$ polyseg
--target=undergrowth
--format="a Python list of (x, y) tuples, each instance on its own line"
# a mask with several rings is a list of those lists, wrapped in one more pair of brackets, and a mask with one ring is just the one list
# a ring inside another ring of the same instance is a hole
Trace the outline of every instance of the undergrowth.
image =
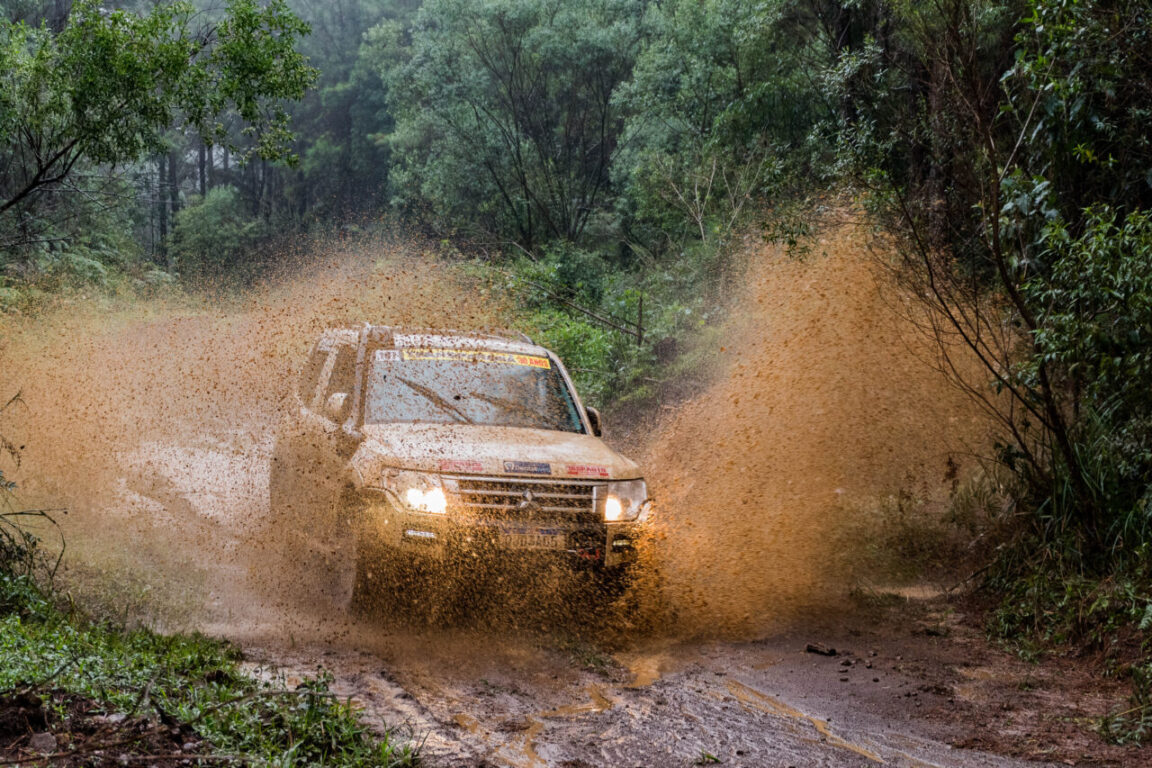
[(985, 587), (999, 602), (989, 617), (989, 632), (1023, 657), (1033, 659), (1054, 651), (1073, 651), (1101, 657), (1106, 674), (1130, 681), (1132, 693), (1129, 704), (1104, 717), (1096, 725), (1101, 736), (1117, 744), (1145, 743), (1152, 739), (1152, 552), (1146, 543), (1119, 558), (1106, 570), (1094, 570), (1063, 547), (1033, 543), (1006, 547), (990, 572)]
[(81, 695), (102, 702), (109, 712), (155, 716), (161, 723), (186, 723), (217, 752), (275, 765), (386, 766), (416, 765), (416, 753), (409, 745), (399, 746), (390, 739), (377, 740), (360, 722), (350, 703), (334, 696), (329, 689), (331, 678), (323, 673), (290, 691), (280, 682), (257, 681), (239, 671), (240, 653), (225, 643), (199, 635), (162, 636), (147, 630), (124, 631), (108, 624), (92, 624), (39, 603), (35, 612), (10, 612), (0, 620), (0, 654), (6, 661), (0, 672), (0, 691), (55, 690)]
[[(1036, 500), (1029, 501), (1018, 476), (1002, 463), (983, 464), (980, 471), (955, 483), (944, 517), (929, 516), (941, 529), (909, 526), (919, 518), (906, 512), (900, 498), (883, 508), (884, 551), (917, 563), (916, 552), (901, 542), (916, 541), (921, 551), (927, 542), (942, 540), (961, 545), (947, 553), (954, 566), (963, 560), (972, 571), (960, 584), (976, 584), (990, 607), (986, 617), (988, 634), (1007, 649), (1034, 663), (1049, 654), (1075, 654), (1099, 661), (1104, 674), (1130, 682), (1132, 693), (1129, 703), (1096, 723), (1099, 733), (1113, 743), (1144, 743), (1152, 740), (1152, 544), (1132, 535), (1126, 548), (1120, 535), (1108, 552), (1093, 552), (1075, 527), (1061, 524), (1060, 518), (1074, 513), (1056, 508), (1052, 501), (1038, 512)], [(959, 534), (958, 538), (940, 537), (939, 529)], [(1117, 526), (1118, 531), (1131, 531), (1134, 525)]]
[[(73, 609), (62, 609), (66, 596), (54, 592), (37, 539), (18, 523), (21, 513), (8, 510), (0, 516), (0, 680), (0, 705), (12, 697), (42, 696), (56, 703), (68, 696), (82, 696), (110, 715), (122, 715), (133, 727), (115, 735), (113, 743), (122, 752), (131, 752), (134, 743), (144, 749), (151, 731), (166, 729), (194, 733), (210, 753), (239, 762), (287, 766), (401, 767), (419, 765), (418, 749), (388, 734), (380, 738), (361, 723), (351, 701), (338, 698), (330, 689), (331, 677), (323, 672), (290, 690), (282, 679), (258, 680), (242, 672), (240, 652), (228, 643), (196, 634), (162, 635), (147, 629), (128, 630), (121, 624), (91, 619)], [(105, 744), (80, 741), (73, 755), (66, 753), (60, 759), (88, 760)], [(67, 734), (60, 734), (60, 743), (72, 743)], [(52, 721), (67, 726), (67, 718)]]

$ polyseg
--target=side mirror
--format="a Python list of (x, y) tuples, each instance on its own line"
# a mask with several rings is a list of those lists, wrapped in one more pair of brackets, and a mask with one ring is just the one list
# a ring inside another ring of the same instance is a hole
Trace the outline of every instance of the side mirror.
[(603, 431), (602, 424), (602, 418), (600, 412), (595, 408), (589, 406), (585, 408), (586, 414), (592, 430), (593, 435), (598, 437), (602, 436)]
[(348, 393), (338, 392), (329, 396), (324, 407), (324, 415), (332, 421), (338, 424), (342, 423), (346, 420), (351, 403)]

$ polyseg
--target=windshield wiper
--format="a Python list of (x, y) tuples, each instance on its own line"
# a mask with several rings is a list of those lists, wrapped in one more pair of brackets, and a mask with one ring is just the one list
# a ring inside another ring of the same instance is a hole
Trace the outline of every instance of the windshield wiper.
[(482, 400), (496, 406), (501, 407), (508, 411), (512, 412), (519, 411), (523, 412), (531, 410), (525, 404), (511, 399), (497, 397), (480, 392), (469, 392), (467, 396)]
[(402, 377), (396, 376), (395, 379), (408, 387), (442, 409), (458, 417), (465, 423), (474, 423), (464, 413), (451, 403), (433, 390), (425, 386)]
[[(506, 413), (519, 415), (528, 419), (532, 426), (560, 430), (568, 429), (556, 420), (550, 419), (546, 413), (536, 411), (525, 403), (509, 398), (502, 398), (475, 391), (470, 393), (466, 396), (482, 400), (498, 407), (503, 408)], [(519, 426), (526, 426), (524, 423)]]

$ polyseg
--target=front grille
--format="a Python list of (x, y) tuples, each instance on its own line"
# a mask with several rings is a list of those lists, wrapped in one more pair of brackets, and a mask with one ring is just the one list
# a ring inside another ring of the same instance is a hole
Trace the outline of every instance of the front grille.
[(465, 513), (478, 518), (496, 520), (562, 520), (591, 523), (597, 521), (593, 501), (593, 490), (595, 483), (582, 481), (484, 477), (455, 477), (457, 500)]

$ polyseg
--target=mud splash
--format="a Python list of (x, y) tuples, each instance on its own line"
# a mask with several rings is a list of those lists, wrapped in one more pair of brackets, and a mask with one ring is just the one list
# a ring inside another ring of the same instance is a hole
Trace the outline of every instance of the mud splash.
[(36, 318), (5, 322), (0, 392), (23, 392), (22, 402), (5, 415), (3, 434), (23, 447), (20, 466), (5, 466), (6, 475), (18, 483), (24, 505), (68, 508), (62, 520), (74, 563), (80, 570), (103, 571), (110, 583), (102, 591), (123, 592), (122, 578), (160, 602), (174, 597), (188, 605), (184, 623), (196, 624), (206, 603), (240, 617), (250, 610), (251, 594), (232, 595), (248, 572), (260, 571), (271, 433), (294, 372), (321, 329), (335, 325), (375, 322), (444, 327), (490, 327), (500, 324), (498, 302), (476, 301), (476, 288), (457, 271), (403, 238), (369, 237), (301, 246), (291, 259), (308, 265), (249, 292), (216, 297), (70, 303)]
[[(283, 604), (256, 611), (246, 575), (267, 570), (267, 471), (274, 421), (293, 371), (321, 328), (365, 320), (416, 326), (471, 327), (502, 325), (503, 309), (455, 271), (402, 239), (377, 238), (331, 244), (302, 259), (312, 266), (242, 296), (209, 301), (160, 300), (110, 308), (81, 303), (4, 328), (2, 393), (24, 390), (24, 402), (3, 425), (6, 436), (25, 446), (22, 467), (5, 469), (21, 486), (26, 503), (68, 507), (65, 529), (80, 568), (100, 570), (121, 603), (127, 591), (139, 594), (125, 611), (164, 607), (163, 621), (245, 635), (245, 624), (274, 630), (285, 621)], [(714, 385), (674, 417), (659, 434), (645, 462), (659, 509), (652, 558), (657, 577), (640, 590), (641, 612), (659, 614), (658, 635), (755, 634), (833, 609), (868, 542), (868, 501), (896, 492), (930, 500), (943, 494), (959, 454), (984, 437), (984, 420), (930, 363), (934, 352), (906, 317), (910, 308), (875, 268), (864, 238), (845, 225), (830, 230), (804, 261), (765, 247), (750, 266), (746, 296), (732, 316)], [(349, 629), (330, 620), (285, 630), (342, 641)], [(659, 661), (638, 659), (635, 680), (641, 684), (661, 676)], [(639, 621), (614, 640), (625, 645), (654, 624)]]
[(690, 634), (754, 633), (804, 619), (833, 617), (871, 541), (870, 529), (881, 523), (868, 513), (878, 499), (895, 496), (940, 504), (965, 457), (985, 440), (988, 426), (982, 415), (933, 364), (937, 351), (913, 320), (917, 306), (893, 286), (870, 253), (866, 236), (846, 223), (827, 231), (806, 259), (792, 259), (777, 249), (765, 246), (751, 266), (747, 296), (736, 311), (721, 354), (725, 368), (714, 384), (668, 423), (646, 461), (660, 503), (654, 557), (664, 581), (662, 587), (676, 630)]

